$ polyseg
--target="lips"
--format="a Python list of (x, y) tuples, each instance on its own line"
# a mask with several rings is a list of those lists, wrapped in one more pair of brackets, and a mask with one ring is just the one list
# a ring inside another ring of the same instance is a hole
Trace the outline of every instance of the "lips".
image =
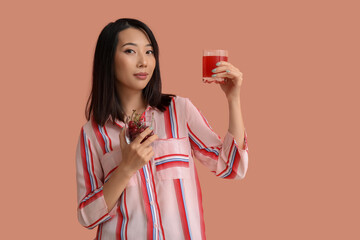
[(144, 72), (140, 72), (133, 75), (138, 79), (142, 80), (146, 80), (147, 78), (148, 73)]
[(146, 76), (149, 74), (145, 72), (142, 72), (134, 74), (136, 76)]

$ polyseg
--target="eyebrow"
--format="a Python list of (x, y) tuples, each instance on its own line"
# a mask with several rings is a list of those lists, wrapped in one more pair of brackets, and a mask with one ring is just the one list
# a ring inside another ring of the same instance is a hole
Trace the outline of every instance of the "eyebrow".
[[(126, 43), (123, 45), (121, 46), (123, 47), (127, 45), (139, 46), (137, 44), (129, 42), (130, 43)], [(152, 46), (152, 44), (147, 44), (146, 47), (149, 46), (153, 47)]]

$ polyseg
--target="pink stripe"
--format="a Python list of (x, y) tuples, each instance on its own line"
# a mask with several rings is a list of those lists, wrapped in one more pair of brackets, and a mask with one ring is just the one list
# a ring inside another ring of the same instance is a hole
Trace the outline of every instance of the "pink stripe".
[(144, 174), (143, 169), (140, 169), (141, 183), (142, 194), (144, 199), (143, 201), (145, 209), (147, 220), (147, 238), (148, 240), (152, 240), (153, 238), (153, 222), (152, 218), (151, 207), (149, 201), (146, 185), (146, 182)]
[(86, 195), (87, 195), (91, 192), (91, 188), (90, 177), (87, 168), (86, 155), (86, 151), (84, 141), (84, 130), (82, 127), (81, 132), (81, 138), (80, 142), (81, 154), (82, 160), (83, 172), (86, 189)]
[(213, 133), (217, 135), (218, 139), (221, 139), (219, 135), (216, 134), (208, 123), (206, 119), (196, 106), (194, 107), (196, 108), (198, 112), (201, 116), (204, 122), (207, 126)]
[(205, 228), (203, 212), (202, 199), (202, 195), (201, 188), (197, 172), (196, 166), (194, 165), (195, 178), (196, 182), (196, 187), (198, 200), (198, 204), (200, 219), (201, 234), (201, 238), (202, 240), (206, 240), (205, 232)]
[[(204, 149), (200, 149), (196, 143), (190, 138), (190, 142), (193, 148), (202, 154), (211, 158), (217, 161), (218, 160), (218, 156), (213, 152), (210, 152)], [(201, 143), (202, 144), (204, 148), (212, 149), (214, 148), (209, 148), (194, 134), (190, 128), (188, 124), (187, 124), (189, 132), (191, 133), (193, 137), (197, 139), (197, 141)]]
[(106, 212), (106, 214), (102, 216), (102, 217), (92, 224), (88, 226), (85, 227), (87, 228), (91, 228), (96, 225), (96, 224), (104, 219), (108, 214)]
[[(165, 237), (164, 230), (161, 217), (161, 214), (157, 198), (157, 194), (156, 190), (154, 191), (155, 198), (155, 202), (158, 210), (159, 220), (160, 226), (162, 233), (163, 239), (165, 240)], [(154, 189), (155, 189), (157, 188), (156, 187), (153, 174), (152, 168), (151, 164), (149, 164), (150, 168), (152, 181), (154, 185)]]
[[(96, 200), (97, 199), (102, 196), (103, 196), (103, 192), (101, 191), (100, 191), (87, 200), (83, 202), (81, 202), (79, 208), (81, 209), (85, 207)], [(86, 196), (85, 197), (86, 199)]]
[(173, 182), (174, 182), (174, 186), (177, 199), (178, 207), (182, 225), (184, 236), (184, 238), (187, 240), (191, 240), (187, 222), (185, 208), (182, 194), (180, 182), (180, 179), (174, 179)]
[(96, 190), (98, 187), (97, 178), (95, 176), (94, 171), (94, 167), (93, 156), (92, 151), (90, 145), (90, 139), (88, 139), (88, 144), (91, 157), (91, 161), (92, 171), (91, 173), (94, 179), (96, 186)]

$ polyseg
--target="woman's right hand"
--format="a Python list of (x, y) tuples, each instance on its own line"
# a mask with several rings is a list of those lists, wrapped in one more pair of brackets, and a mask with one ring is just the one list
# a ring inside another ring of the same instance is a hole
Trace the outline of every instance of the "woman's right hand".
[(142, 144), (141, 142), (147, 135), (151, 133), (152, 130), (148, 127), (141, 133), (128, 145), (125, 138), (125, 131), (124, 127), (119, 135), (123, 166), (132, 174), (133, 174), (139, 169), (146, 165), (154, 155), (153, 148), (149, 145), (159, 137), (155, 134), (151, 136), (145, 141)]

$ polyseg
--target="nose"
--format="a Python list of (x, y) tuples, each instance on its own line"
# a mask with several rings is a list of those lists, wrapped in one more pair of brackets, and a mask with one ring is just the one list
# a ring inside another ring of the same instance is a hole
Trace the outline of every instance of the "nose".
[(142, 53), (139, 53), (138, 58), (138, 60), (137, 67), (141, 68), (139, 67), (147, 67), (147, 62), (146, 55)]

